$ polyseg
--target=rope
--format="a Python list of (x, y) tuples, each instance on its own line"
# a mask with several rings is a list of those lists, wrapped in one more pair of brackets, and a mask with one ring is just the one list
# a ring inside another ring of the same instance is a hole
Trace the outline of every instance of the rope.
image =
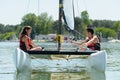
[(87, 12), (87, 7), (86, 0), (84, 0), (85, 8)]
[(78, 3), (79, 3), (78, 0), (76, 0), (77, 7), (77, 11), (79, 15), (80, 13)]
[(28, 13), (30, 4), (30, 0), (28, 0), (27, 8), (26, 13)]
[(39, 0), (38, 1), (38, 16), (39, 14)]

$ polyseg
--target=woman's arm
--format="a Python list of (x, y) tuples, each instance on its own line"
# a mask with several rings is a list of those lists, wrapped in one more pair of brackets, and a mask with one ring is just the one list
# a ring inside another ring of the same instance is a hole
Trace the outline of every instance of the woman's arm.
[(24, 38), (23, 36), (23, 40), (25, 43), (26, 49), (29, 50), (30, 50), (30, 47), (28, 43), (28, 37), (26, 35)]
[(37, 46), (31, 39), (31, 44), (33, 47), (37, 47)]
[(74, 41), (72, 41), (70, 42), (78, 45), (81, 45), (87, 41), (78, 42)]

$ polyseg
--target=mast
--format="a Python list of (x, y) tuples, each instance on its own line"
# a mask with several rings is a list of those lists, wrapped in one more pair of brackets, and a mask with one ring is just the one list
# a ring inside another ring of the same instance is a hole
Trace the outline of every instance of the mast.
[(61, 50), (62, 38), (62, 22), (63, 10), (63, 0), (59, 0), (59, 22), (58, 35), (58, 50)]

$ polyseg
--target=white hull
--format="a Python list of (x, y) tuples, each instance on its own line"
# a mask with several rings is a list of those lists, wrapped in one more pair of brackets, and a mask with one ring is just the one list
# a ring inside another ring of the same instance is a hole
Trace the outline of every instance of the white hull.
[(103, 51), (99, 51), (96, 53), (94, 53), (89, 56), (88, 61), (91, 67), (92, 68), (93, 68), (100, 71), (104, 72), (106, 69), (106, 65), (107, 61), (106, 63), (107, 57), (107, 55), (105, 50), (101, 50)]
[[(98, 51), (97, 53), (93, 53), (89, 56), (85, 56), (84, 54), (84, 56), (80, 55), (70, 55), (70, 56), (68, 55), (44, 55), (44, 57), (41, 57), (46, 59), (46, 56), (47, 58), (48, 59), (70, 59), (83, 57), (88, 58), (88, 61), (91, 67), (91, 68), (95, 68), (97, 70), (104, 72), (106, 68), (106, 60), (107, 56), (106, 55), (106, 51), (102, 50), (104, 51)], [(18, 48), (17, 49), (15, 55), (15, 59), (16, 63), (15, 61), (16, 68), (17, 70), (21, 70), (25, 68), (23, 67), (26, 67), (31, 68), (29, 67), (30, 65), (30, 57), (28, 53), (26, 53)], [(36, 56), (33, 56), (32, 54), (31, 58), (36, 58)], [(40, 56), (42, 55), (38, 55), (37, 54), (37, 58)], [(49, 56), (48, 58), (47, 56)]]
[(30, 68), (31, 62), (31, 60), (29, 54), (26, 53), (18, 48), (17, 48), (14, 56), (15, 66), (17, 70), (17, 71), (21, 71), (30, 70), (31, 66)]

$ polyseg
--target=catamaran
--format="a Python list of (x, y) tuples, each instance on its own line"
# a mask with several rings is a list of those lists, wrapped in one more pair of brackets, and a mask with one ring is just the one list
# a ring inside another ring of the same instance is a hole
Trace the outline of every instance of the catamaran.
[[(86, 52), (82, 52), (74, 50), (63, 50), (61, 49), (62, 41), (61, 29), (62, 23), (62, 18), (64, 18), (65, 22), (69, 28), (73, 30), (74, 28), (74, 19), (73, 15), (74, 15), (73, 11), (69, 11), (72, 10), (73, 10), (73, 0), (59, 0), (59, 32), (57, 38), (58, 45), (58, 49), (56, 50), (54, 50), (50, 51), (52, 50), (36, 51), (22, 51), (21, 49), (17, 48), (14, 56), (15, 61), (16, 69), (19, 70), (23, 69), (25, 66), (29, 66), (30, 64), (30, 56), (33, 55), (31, 56), (36, 56), (37, 54), (37, 57), (41, 58), (53, 59), (52, 58), (54, 57), (54, 59), (56, 59), (60, 58), (62, 56), (63, 59), (77, 58), (80, 58), (80, 55), (87, 55), (87, 58), (89, 62), (90, 66), (100, 71), (105, 72), (106, 68), (106, 64), (107, 54), (105, 50), (97, 51)], [(43, 57), (43, 56), (41, 57), (41, 55), (46, 55)], [(55, 58), (56, 55), (58, 57), (56, 58)], [(68, 9), (69, 7), (70, 9), (70, 10)]]

